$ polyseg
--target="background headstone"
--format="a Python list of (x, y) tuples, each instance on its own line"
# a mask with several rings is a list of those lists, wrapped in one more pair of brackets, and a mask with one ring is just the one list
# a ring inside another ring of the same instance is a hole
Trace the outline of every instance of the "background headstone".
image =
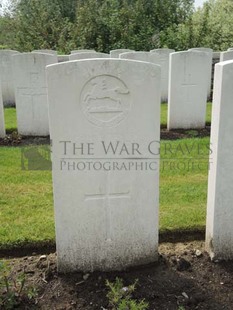
[(35, 53), (33, 52), (38, 53), (36, 52), (40, 53), (43, 53), (48, 54), (57, 55), (57, 51), (48, 49), (40, 49), (38, 50), (34, 50), (31, 52)]
[(57, 57), (56, 55), (37, 53), (27, 53), (13, 56), (14, 76), (16, 100), (16, 106), (18, 130), (19, 134), (33, 136), (45, 136), (49, 135), (48, 110), (47, 93), (46, 76), (45, 71), (46, 65), (52, 64), (57, 62)]
[(209, 79), (209, 56), (206, 52), (185, 51), (183, 52), (178, 52), (170, 54), (170, 65), (169, 88), (168, 111), (168, 130), (180, 128), (182, 129), (199, 128), (205, 128), (206, 108), (206, 101), (207, 87)]
[[(87, 61), (75, 61), (47, 67), (49, 102), (50, 128), (53, 139), (53, 172), (57, 251), (58, 255), (58, 268), (59, 272), (105, 270), (119, 270), (130, 266), (148, 263), (157, 260), (158, 236), (158, 206), (159, 184), (158, 152), (160, 136), (160, 68), (150, 63), (108, 59), (91, 59)], [(119, 143), (121, 150), (124, 143), (130, 148), (132, 142), (137, 143), (141, 153), (122, 150), (115, 153), (104, 150), (103, 143), (106, 145)], [(88, 161), (97, 167), (83, 170), (83, 163), (88, 166)], [(71, 141), (64, 153), (64, 141)], [(119, 169), (123, 165), (128, 168), (131, 162), (131, 170)], [(88, 142), (91, 149), (87, 153), (82, 147), (86, 148)], [(104, 163), (111, 167), (99, 168)], [(148, 168), (152, 162), (154, 169)], [(147, 163), (148, 167), (141, 167)]]
[(70, 55), (58, 55), (58, 60), (59, 64), (61, 62), (69, 61), (69, 59)]
[(169, 62), (170, 54), (176, 51), (172, 49), (162, 48), (160, 49), (155, 49), (150, 51), (151, 53), (155, 53), (159, 55), (158, 58), (158, 63), (161, 67), (162, 77), (162, 101), (167, 102), (168, 98), (168, 93), (169, 75)]
[(127, 49), (118, 49), (114, 50), (111, 50), (110, 53), (110, 57), (113, 58), (119, 58), (119, 55), (123, 53), (129, 52), (133, 52), (133, 50)]
[(6, 133), (5, 130), (4, 114), (4, 110), (2, 97), (1, 84), (0, 85), (0, 138), (4, 138)]
[(82, 53), (87, 52), (95, 52), (95, 50), (83, 49), (79, 49), (81, 50), (72, 50), (71, 53), (72, 54)]
[(0, 74), (2, 93), (4, 106), (14, 106), (15, 104), (15, 96), (14, 89), (13, 76), (12, 59), (12, 55), (19, 54), (19, 52), (18, 51), (10, 50), (0, 50)]
[(232, 205), (233, 201), (233, 192), (232, 188), (233, 180), (233, 167), (232, 163), (233, 145), (232, 133), (233, 131), (233, 104), (232, 106), (233, 90), (232, 84), (233, 78), (233, 61), (226, 61), (215, 65), (214, 95), (212, 115), (211, 138), (211, 144), (210, 165), (208, 183), (207, 222), (206, 231), (206, 247), (212, 259), (233, 259), (233, 209)]
[(221, 52), (220, 56), (220, 60), (221, 62), (224, 61), (232, 60), (233, 58), (233, 50), (231, 51)]
[(90, 52), (85, 52), (83, 53), (71, 54), (69, 57), (70, 60), (79, 60), (83, 59), (100, 58), (109, 58), (110, 56), (110, 55), (106, 53)]
[(228, 48), (227, 52), (228, 51), (232, 51), (233, 49), (233, 48)]
[(204, 52), (208, 53), (209, 57), (208, 60), (209, 70), (209, 74), (207, 90), (207, 99), (211, 99), (212, 89), (212, 70), (213, 54), (213, 50), (209, 48), (200, 47), (198, 48), (192, 48), (188, 50), (191, 51), (195, 51)]

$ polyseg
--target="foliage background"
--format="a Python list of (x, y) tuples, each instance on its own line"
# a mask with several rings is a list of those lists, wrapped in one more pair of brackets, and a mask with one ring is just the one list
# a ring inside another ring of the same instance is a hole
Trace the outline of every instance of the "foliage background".
[(195, 10), (193, 0), (9, 0), (9, 6), (0, 17), (0, 47), (14, 49), (21, 51), (29, 51), (42, 48), (53, 49), (57, 50), (61, 53), (69, 53), (72, 49), (79, 48), (94, 49), (101, 52), (108, 52), (112, 49), (121, 48), (128, 48), (136, 50), (149, 50), (155, 48), (169, 47), (178, 50), (184, 50), (188, 48), (201, 46), (213, 48), (215, 50), (224, 50), (233, 45), (233, 0), (207, 0), (202, 8)]

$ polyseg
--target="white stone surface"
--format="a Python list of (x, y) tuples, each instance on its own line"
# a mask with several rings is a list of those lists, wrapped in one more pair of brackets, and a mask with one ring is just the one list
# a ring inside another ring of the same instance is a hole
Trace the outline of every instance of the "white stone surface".
[(57, 55), (57, 51), (48, 49), (40, 49), (38, 50), (34, 50), (31, 52), (39, 53), (43, 53), (48, 54)]
[(84, 59), (99, 58), (109, 58), (110, 56), (110, 55), (106, 53), (90, 52), (82, 52), (84, 53), (71, 54), (69, 57), (70, 60), (80, 60)]
[(165, 52), (166, 53), (160, 52), (149, 52), (138, 51), (134, 52), (128, 52), (120, 54), (119, 57), (121, 59), (135, 60), (142, 61), (150, 62), (157, 65), (160, 65), (161, 69), (161, 75), (162, 81), (161, 88), (161, 101), (164, 102), (168, 100), (168, 87), (169, 67), (169, 53)]
[(212, 152), (210, 155), (210, 166), (208, 182), (208, 199), (206, 237), (206, 247), (212, 259), (233, 259), (233, 192), (232, 188), (233, 180), (233, 167), (232, 163), (233, 145), (232, 133), (233, 131), (233, 104), (232, 106), (233, 90), (232, 84), (233, 78), (233, 61), (227, 61), (216, 64), (215, 69), (214, 92), (211, 133), (211, 146)]
[(4, 114), (4, 110), (2, 97), (1, 84), (0, 85), (0, 138), (4, 138), (6, 133), (5, 130)]
[[(111, 270), (119, 270), (131, 266), (149, 263), (157, 260), (158, 234), (159, 165), (158, 153), (159, 143), (151, 141), (160, 141), (160, 68), (152, 64), (141, 62), (113, 59), (91, 59), (87, 61), (74, 61), (47, 67), (49, 102), (50, 128), (53, 139), (53, 175), (58, 268), (60, 272), (76, 271)], [(110, 142), (114, 148), (118, 145), (115, 155), (108, 147)], [(138, 143), (138, 152), (132, 150), (132, 143)], [(147, 168), (141, 165), (153, 165)], [(97, 165), (95, 170), (92, 165)]]
[(186, 51), (182, 52), (178, 52), (170, 54), (170, 65), (169, 88), (168, 111), (168, 130), (180, 128), (184, 129), (195, 128), (201, 128), (205, 127), (206, 107), (206, 103), (207, 87), (209, 79), (209, 57), (208, 53), (191, 51)]
[(74, 54), (86, 52), (95, 52), (95, 50), (85, 49), (81, 49), (79, 50), (73, 50), (72, 49), (71, 54)]
[(14, 56), (13, 55), (14, 76), (16, 100), (16, 108), (17, 116), (18, 132), (23, 135), (36, 136), (45, 136), (49, 135), (48, 111), (47, 92), (46, 78), (45, 69), (46, 65), (56, 63), (57, 59), (56, 55), (37, 53), (26, 53)]
[(168, 99), (168, 90), (169, 70), (169, 55), (175, 50), (167, 49), (156, 49), (158, 50), (153, 50), (149, 52), (131, 52), (123, 53), (119, 55), (119, 58), (124, 59), (129, 59), (150, 62), (157, 65), (160, 65), (161, 69), (162, 84), (161, 95), (161, 100), (165, 103)]
[(220, 56), (220, 60), (221, 62), (224, 61), (233, 60), (233, 50), (231, 51), (221, 52)]
[(19, 54), (19, 52), (18, 51), (10, 50), (0, 50), (0, 74), (2, 93), (4, 106), (13, 106), (15, 103), (14, 85), (13, 80), (12, 56), (12, 55)]
[(161, 66), (162, 78), (162, 92), (161, 90), (162, 96), (162, 100), (163, 102), (167, 102), (168, 98), (168, 93), (169, 75), (169, 62), (170, 54), (176, 51), (172, 49), (162, 48), (160, 49), (156, 49), (149, 51), (154, 54), (155, 53), (159, 55), (157, 64), (158, 64)]
[(70, 55), (58, 55), (58, 60), (59, 64), (61, 62), (69, 61), (69, 59)]
[(176, 51), (174, 49), (164, 48), (160, 48), (158, 49), (154, 49), (149, 51), (153, 53), (155, 52), (163, 54), (167, 55), (165, 54), (170, 54)]
[(213, 59), (220, 58), (220, 56), (221, 52), (213, 52)]
[(207, 90), (208, 90), (207, 93), (207, 98), (210, 98), (212, 89), (212, 70), (213, 54), (213, 50), (210, 48), (198, 47), (200, 48), (193, 48), (189, 49), (189, 51), (193, 51), (204, 52), (208, 53), (209, 57), (208, 60), (209, 70), (209, 74)]
[(111, 50), (110, 53), (110, 58), (119, 58), (119, 55), (123, 53), (129, 52), (133, 52), (133, 50), (129, 49), (117, 49), (115, 50)]

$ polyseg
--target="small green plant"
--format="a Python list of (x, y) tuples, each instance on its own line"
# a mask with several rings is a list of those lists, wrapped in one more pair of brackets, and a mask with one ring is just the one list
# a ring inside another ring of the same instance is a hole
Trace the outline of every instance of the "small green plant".
[(114, 283), (112, 283), (107, 280), (106, 285), (109, 289), (109, 291), (107, 295), (112, 310), (144, 310), (148, 309), (148, 303), (147, 303), (143, 300), (139, 302), (136, 301), (132, 299), (132, 295), (136, 288), (136, 286), (138, 282), (137, 279), (132, 285), (125, 287), (124, 288), (123, 281), (123, 280), (117, 277)]
[(37, 292), (35, 288), (31, 287), (25, 287), (26, 279), (25, 273), (17, 274), (13, 274), (8, 264), (4, 261), (0, 261), (0, 309), (4, 309), (8, 310), (13, 309), (19, 305), (24, 301), (31, 301), (36, 298)]

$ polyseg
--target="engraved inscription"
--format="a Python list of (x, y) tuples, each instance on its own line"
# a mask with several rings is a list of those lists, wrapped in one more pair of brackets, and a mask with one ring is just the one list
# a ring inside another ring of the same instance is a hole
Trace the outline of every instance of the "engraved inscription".
[(106, 215), (106, 241), (110, 242), (113, 238), (112, 229), (112, 220), (111, 209), (110, 200), (121, 199), (130, 199), (130, 190), (123, 192), (112, 192), (108, 189), (107, 188), (106, 193), (86, 194), (85, 197), (85, 201), (92, 201), (94, 202), (99, 200), (103, 200), (104, 202), (105, 211)]
[(95, 77), (88, 81), (83, 88), (80, 99), (83, 112), (86, 117), (92, 124), (103, 127), (111, 127), (117, 125), (126, 118), (129, 112), (131, 107), (130, 100), (130, 92), (128, 88), (124, 82), (118, 78), (108, 75), (102, 75)]

